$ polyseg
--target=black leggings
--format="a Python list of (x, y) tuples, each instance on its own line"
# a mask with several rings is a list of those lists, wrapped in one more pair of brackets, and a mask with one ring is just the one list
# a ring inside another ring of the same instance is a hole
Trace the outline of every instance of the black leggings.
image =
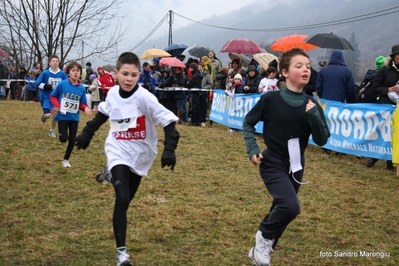
[[(63, 143), (67, 142), (68, 140), (68, 143), (66, 151), (64, 158), (65, 160), (69, 160), (71, 154), (74, 147), (78, 128), (78, 121), (72, 121), (60, 120), (62, 121), (58, 121), (59, 141)], [(69, 136), (68, 133), (68, 129), (69, 131)]]
[(127, 212), (129, 205), (133, 198), (140, 184), (142, 177), (132, 172), (128, 166), (124, 165), (115, 165), (111, 170), (112, 178), (115, 191), (115, 203), (113, 217), (113, 226), (114, 234), (116, 242), (116, 247), (122, 247), (126, 246), (127, 216)]

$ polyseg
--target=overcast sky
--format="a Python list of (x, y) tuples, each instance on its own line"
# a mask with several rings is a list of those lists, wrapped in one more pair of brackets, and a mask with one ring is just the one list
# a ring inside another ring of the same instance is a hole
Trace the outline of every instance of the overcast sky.
[[(123, 20), (123, 25), (129, 28), (124, 41), (118, 44), (118, 53), (129, 51), (145, 38), (157, 25), (170, 10), (181, 15), (197, 21), (201, 21), (214, 16), (222, 15), (241, 8), (246, 5), (257, 2), (266, 2), (269, 0), (225, 0), (221, 1), (215, 0), (153, 0), (138, 0), (134, 1), (129, 1), (120, 7), (121, 14), (126, 14)], [(178, 16), (174, 16), (173, 31), (177, 30), (190, 24), (195, 23)], [(162, 23), (162, 25), (148, 40), (154, 39), (168, 35), (168, 20)], [(147, 49), (153, 47), (145, 47), (141, 47)], [(155, 47), (162, 49), (166, 47)], [(138, 50), (132, 51), (137, 53)]]

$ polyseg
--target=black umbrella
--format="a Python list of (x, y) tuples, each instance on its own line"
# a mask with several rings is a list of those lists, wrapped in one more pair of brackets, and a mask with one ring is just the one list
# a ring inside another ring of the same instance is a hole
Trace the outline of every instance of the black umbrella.
[(355, 51), (351, 44), (344, 38), (339, 36), (332, 33), (320, 33), (322, 34), (317, 34), (312, 36), (305, 39), (305, 42), (311, 44), (318, 46), (321, 48), (325, 48), (341, 50), (350, 50)]
[(188, 48), (189, 47), (183, 44), (174, 44), (165, 48), (164, 51), (168, 52), (170, 54), (174, 57), (177, 57), (181, 55), (186, 48)]
[(191, 55), (197, 57), (197, 58), (201, 58), (203, 56), (208, 56), (210, 50), (207, 48), (200, 46), (196, 46), (189, 48), (187, 52)]

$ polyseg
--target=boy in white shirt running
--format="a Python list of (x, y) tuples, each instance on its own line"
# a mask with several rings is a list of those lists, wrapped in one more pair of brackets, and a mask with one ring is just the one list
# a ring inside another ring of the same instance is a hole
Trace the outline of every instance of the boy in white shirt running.
[(180, 135), (174, 127), (179, 118), (159, 103), (155, 96), (137, 83), (141, 73), (140, 60), (134, 53), (127, 52), (120, 55), (117, 62), (115, 73), (119, 84), (110, 89), (105, 102), (101, 102), (98, 107), (98, 112), (93, 120), (88, 121), (83, 131), (76, 139), (76, 147), (84, 149), (88, 147), (92, 138), (101, 125), (110, 120), (110, 130), (105, 143), (105, 152), (107, 157), (108, 169), (112, 175), (112, 180), (116, 196), (113, 217), (113, 227), (117, 250), (116, 261), (117, 266), (124, 266), (131, 265), (126, 249), (127, 210), (140, 184), (141, 178), (147, 174), (157, 155), (157, 146), (158, 138), (154, 123), (164, 128), (165, 135), (164, 148), (161, 160), (162, 167), (169, 166), (173, 169), (176, 163), (175, 151)]

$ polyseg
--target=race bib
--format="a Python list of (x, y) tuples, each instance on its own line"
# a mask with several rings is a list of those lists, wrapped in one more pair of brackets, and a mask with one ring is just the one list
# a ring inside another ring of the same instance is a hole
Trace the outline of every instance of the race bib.
[(110, 128), (112, 132), (121, 132), (126, 131), (130, 128), (136, 128), (137, 126), (137, 117), (130, 117), (132, 118), (128, 118), (116, 120), (109, 120), (110, 122)]
[(61, 102), (60, 111), (61, 114), (72, 113), (76, 114), (79, 110), (79, 101), (70, 99), (68, 98), (62, 98)]
[(53, 89), (54, 89), (59, 82), (63, 80), (60, 78), (55, 78), (49, 77), (48, 82), (48, 84), (52, 85)]

